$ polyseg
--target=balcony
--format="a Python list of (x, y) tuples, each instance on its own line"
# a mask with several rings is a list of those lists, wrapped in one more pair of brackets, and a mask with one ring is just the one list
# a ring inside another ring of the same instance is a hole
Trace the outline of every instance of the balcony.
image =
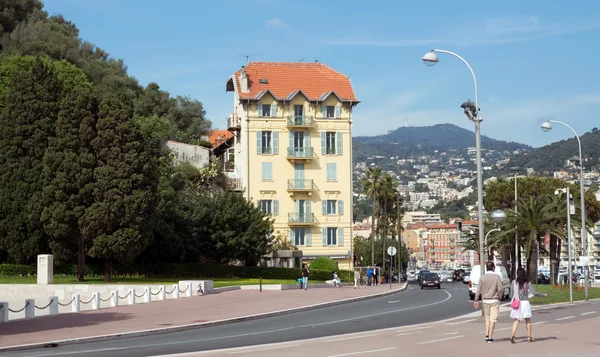
[(287, 127), (291, 129), (293, 128), (298, 129), (311, 129), (313, 126), (313, 116), (301, 115), (300, 116), (294, 115), (288, 115), (287, 120)]
[(314, 214), (310, 213), (311, 214), (289, 213), (288, 216), (288, 225), (291, 226), (310, 226), (314, 224), (315, 224)]
[(242, 178), (228, 178), (228, 184), (230, 188), (234, 191), (242, 191), (244, 190), (243, 185)]
[(312, 147), (289, 147), (287, 153), (287, 159), (291, 161), (291, 162), (300, 161), (304, 161), (308, 162), (314, 158), (314, 151)]
[(227, 130), (231, 131), (240, 130), (241, 128), (241, 121), (237, 114), (231, 114), (229, 118), (227, 120)]
[(312, 179), (289, 179), (288, 182), (287, 188), (288, 192), (294, 193), (295, 192), (308, 192), (309, 196), (315, 189), (314, 182)]

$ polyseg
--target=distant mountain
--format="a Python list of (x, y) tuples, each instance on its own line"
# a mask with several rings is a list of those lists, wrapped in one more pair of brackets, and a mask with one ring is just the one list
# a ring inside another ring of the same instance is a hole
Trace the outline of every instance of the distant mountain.
[[(362, 136), (353, 138), (353, 150), (354, 160), (358, 162), (365, 161), (367, 157), (378, 155), (387, 156), (413, 157), (424, 154), (430, 154), (436, 151), (450, 151), (454, 150), (463, 151), (467, 148), (475, 146), (475, 133), (452, 124), (438, 124), (438, 125), (419, 127), (401, 127), (384, 135), (374, 136)], [(502, 141), (483, 136), (481, 137), (482, 147), (486, 150), (493, 150), (510, 153), (516, 150), (523, 151), (530, 151), (534, 149), (524, 144)]]

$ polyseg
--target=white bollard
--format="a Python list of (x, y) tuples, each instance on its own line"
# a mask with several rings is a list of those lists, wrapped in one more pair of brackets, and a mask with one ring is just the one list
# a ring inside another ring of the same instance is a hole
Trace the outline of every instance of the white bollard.
[(159, 286), (159, 289), (158, 300), (165, 300), (166, 294), (165, 290), (165, 286)]
[(110, 301), (111, 307), (118, 307), (118, 300), (119, 302), (118, 294), (118, 290), (113, 290), (112, 293), (111, 299)]
[(128, 289), (129, 293), (128, 294), (128, 305), (134, 305), (136, 300), (135, 291), (135, 289)]
[(172, 299), (178, 299), (179, 297), (179, 284), (174, 284), (173, 287)]
[(150, 287), (146, 287), (144, 291), (144, 303), (148, 303), (151, 302)]
[(81, 308), (81, 298), (80, 294), (74, 294), (73, 297), (74, 298), (73, 302), (71, 306), (71, 311), (74, 312), (80, 312)]
[(25, 308), (25, 318), (31, 318), (35, 317), (35, 300), (33, 299), (27, 299), (29, 300), (25, 300), (26, 307)]
[(101, 293), (97, 292), (93, 294), (92, 309), (96, 310), (100, 308), (100, 294)]
[(193, 284), (191, 283), (189, 283), (186, 290), (186, 297), (190, 297), (192, 296), (193, 288)]
[(0, 322), (8, 322), (8, 318), (9, 306), (8, 302), (0, 302)]
[(58, 314), (58, 297), (56, 296), (54, 296), (50, 298), (49, 315), (54, 315)]

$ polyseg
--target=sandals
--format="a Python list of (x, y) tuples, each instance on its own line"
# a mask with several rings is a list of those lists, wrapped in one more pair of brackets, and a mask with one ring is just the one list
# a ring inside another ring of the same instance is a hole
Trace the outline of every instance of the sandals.
[(515, 341), (515, 336), (513, 335), (512, 337), (511, 335), (510, 342), (513, 344), (517, 343)]
[(528, 342), (534, 342), (534, 339), (530, 336), (528, 336)]

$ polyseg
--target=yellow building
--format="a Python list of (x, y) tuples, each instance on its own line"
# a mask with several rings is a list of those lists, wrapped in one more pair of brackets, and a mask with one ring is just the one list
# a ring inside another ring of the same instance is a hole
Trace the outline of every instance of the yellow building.
[(341, 269), (351, 266), (352, 246), (353, 189), (352, 184), (352, 108), (359, 103), (354, 93), (350, 79), (346, 76), (321, 63), (252, 62), (235, 73), (227, 82), (226, 90), (234, 92), (234, 107), (227, 126), (236, 136), (234, 147), (234, 170), (229, 175), (231, 179), (241, 183), (241, 187), (247, 199), (252, 200), (274, 218), (275, 233), (286, 237), (303, 252), (303, 260), (307, 261), (324, 255), (337, 260)]

